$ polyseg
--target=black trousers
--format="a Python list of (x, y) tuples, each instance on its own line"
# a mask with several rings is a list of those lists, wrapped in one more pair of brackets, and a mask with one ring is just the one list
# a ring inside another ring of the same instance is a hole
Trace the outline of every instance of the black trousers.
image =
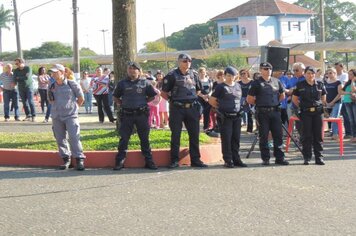
[(239, 150), (240, 148), (241, 123), (241, 119), (240, 117), (236, 117), (234, 118), (225, 118), (221, 124), (220, 130), (221, 138), (221, 143), (223, 158), (225, 162), (228, 162), (240, 160)]
[(270, 151), (268, 145), (268, 136), (270, 130), (273, 138), (273, 153), (276, 159), (276, 160), (280, 160), (284, 158), (284, 153), (282, 150), (282, 145), (283, 141), (282, 136), (282, 130), (281, 115), (279, 111), (272, 111), (268, 112), (257, 112), (256, 118), (257, 118), (259, 125), (259, 146), (262, 160), (270, 160)]
[(119, 129), (120, 135), (120, 139), (118, 147), (118, 153), (117, 158), (121, 160), (126, 158), (129, 140), (131, 135), (133, 131), (134, 125), (136, 126), (138, 135), (140, 140), (141, 151), (146, 160), (152, 159), (152, 155), (150, 146), (149, 141), (149, 137), (150, 127), (148, 121), (148, 113), (141, 113), (139, 114), (131, 115), (127, 115), (123, 114), (120, 118), (121, 123)]
[(289, 123), (288, 112), (287, 114), (287, 109), (283, 108), (281, 108), (281, 118), (282, 124), (287, 124)]
[(114, 121), (114, 118), (111, 109), (109, 105), (109, 99), (108, 94), (103, 94), (101, 95), (94, 95), (95, 98), (97, 102), (98, 110), (99, 121), (102, 122), (104, 122), (104, 115), (103, 108), (108, 117), (110, 122)]
[(210, 122), (210, 115), (211, 105), (206, 101), (199, 97), (199, 102), (200, 102), (203, 109), (203, 129), (205, 130), (209, 128)]
[(312, 157), (312, 148), (313, 148), (315, 159), (319, 158), (322, 156), (321, 152), (323, 151), (322, 142), (323, 142), (322, 137), (322, 116), (323, 115), (318, 112), (302, 112), (300, 116), (300, 118), (302, 125), (302, 130), (303, 134), (302, 145), (303, 156), (304, 160), (306, 160), (310, 161)]
[(200, 159), (199, 140), (199, 136), (200, 128), (199, 124), (200, 118), (200, 108), (198, 103), (190, 108), (184, 108), (176, 106), (171, 103), (169, 110), (170, 115), (169, 116), (169, 124), (171, 132), (171, 161), (178, 161), (179, 159), (180, 137), (181, 137), (182, 125), (183, 121), (189, 136), (189, 150), (191, 161), (196, 161)]

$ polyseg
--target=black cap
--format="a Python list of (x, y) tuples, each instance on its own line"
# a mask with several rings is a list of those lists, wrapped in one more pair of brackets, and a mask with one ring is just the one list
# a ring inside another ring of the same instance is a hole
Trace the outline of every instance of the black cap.
[(307, 71), (310, 71), (314, 73), (314, 75), (317, 71), (316, 68), (315, 68), (312, 66), (307, 66), (304, 71), (305, 74)]
[(238, 74), (237, 70), (233, 67), (232, 66), (228, 66), (227, 68), (226, 66), (224, 73), (225, 75), (228, 74), (235, 76)]
[(192, 59), (190, 55), (183, 53), (181, 54), (179, 54), (178, 59), (179, 60), (190, 60), (191, 62)]
[(272, 70), (273, 67), (272, 66), (269, 62), (262, 62), (264, 63), (260, 63), (260, 68), (268, 68)]
[(133, 67), (139, 70), (141, 70), (141, 69), (140, 65), (136, 62), (132, 62), (134, 61), (128, 63), (129, 68), (130, 67)]

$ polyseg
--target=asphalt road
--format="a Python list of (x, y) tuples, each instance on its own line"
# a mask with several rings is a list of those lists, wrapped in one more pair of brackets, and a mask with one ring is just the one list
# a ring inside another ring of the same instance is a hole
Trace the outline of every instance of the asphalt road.
[[(223, 169), (221, 163), (211, 164), (208, 169), (201, 170), (184, 167), (172, 171), (162, 167), (157, 171), (149, 171), (141, 169), (125, 169), (119, 172), (115, 172), (109, 169), (88, 169), (82, 173), (74, 170), (64, 171), (42, 168), (0, 167), (0, 235), (190, 235), (356, 235), (356, 170), (356, 145), (345, 141), (345, 154), (343, 158), (339, 158), (339, 147), (336, 143), (326, 138), (325, 149), (326, 166), (302, 165), (299, 152), (293, 151), (287, 155), (292, 165), (261, 167), (257, 146), (250, 159), (243, 159), (250, 166), (246, 168)], [(19, 130), (34, 129), (40, 131), (51, 128), (50, 124), (23, 122), (0, 122), (0, 128), (4, 131), (8, 129), (13, 131), (20, 126)], [(254, 136), (243, 132), (241, 153), (244, 158)], [(97, 116), (92, 114), (87, 120), (83, 120), (83, 127), (98, 127)], [(111, 128), (112, 124), (104, 122), (104, 127)]]

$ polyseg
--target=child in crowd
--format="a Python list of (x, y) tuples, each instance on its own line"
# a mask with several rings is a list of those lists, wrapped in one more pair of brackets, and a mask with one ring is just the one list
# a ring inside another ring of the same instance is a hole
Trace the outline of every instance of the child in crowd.
[[(156, 129), (160, 127), (160, 123), (159, 108), (159, 104), (161, 100), (160, 92), (157, 88), (157, 82), (153, 80), (150, 82), (154, 89), (157, 94), (154, 99), (150, 102), (148, 104), (150, 109), (149, 118), (149, 124), (151, 128), (156, 128)], [(153, 118), (155, 122), (155, 126), (153, 126)]]

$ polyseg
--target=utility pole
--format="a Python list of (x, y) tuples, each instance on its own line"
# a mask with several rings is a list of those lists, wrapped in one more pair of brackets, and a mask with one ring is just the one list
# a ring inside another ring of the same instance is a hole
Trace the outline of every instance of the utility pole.
[(101, 29), (103, 30), (98, 30), (101, 31), (103, 34), (103, 41), (104, 51), (104, 55), (106, 55), (106, 47), (105, 32), (109, 31), (106, 29)]
[(13, 0), (14, 14), (15, 27), (16, 35), (17, 50), (17, 54), (19, 58), (23, 58), (23, 55), (21, 46), (20, 31), (19, 26), (19, 22), (17, 8), (16, 0)]
[[(324, 10), (324, 0), (320, 0), (320, 28), (321, 40), (324, 44), (325, 40), (325, 27)], [(321, 50), (320, 61), (322, 66), (322, 70), (325, 71), (325, 64), (326, 54), (324, 50), (322, 52)]]
[(73, 16), (73, 71), (76, 79), (80, 78), (80, 61), (79, 56), (78, 37), (78, 26), (77, 13), (78, 9), (77, 4), (77, 0), (72, 0)]

